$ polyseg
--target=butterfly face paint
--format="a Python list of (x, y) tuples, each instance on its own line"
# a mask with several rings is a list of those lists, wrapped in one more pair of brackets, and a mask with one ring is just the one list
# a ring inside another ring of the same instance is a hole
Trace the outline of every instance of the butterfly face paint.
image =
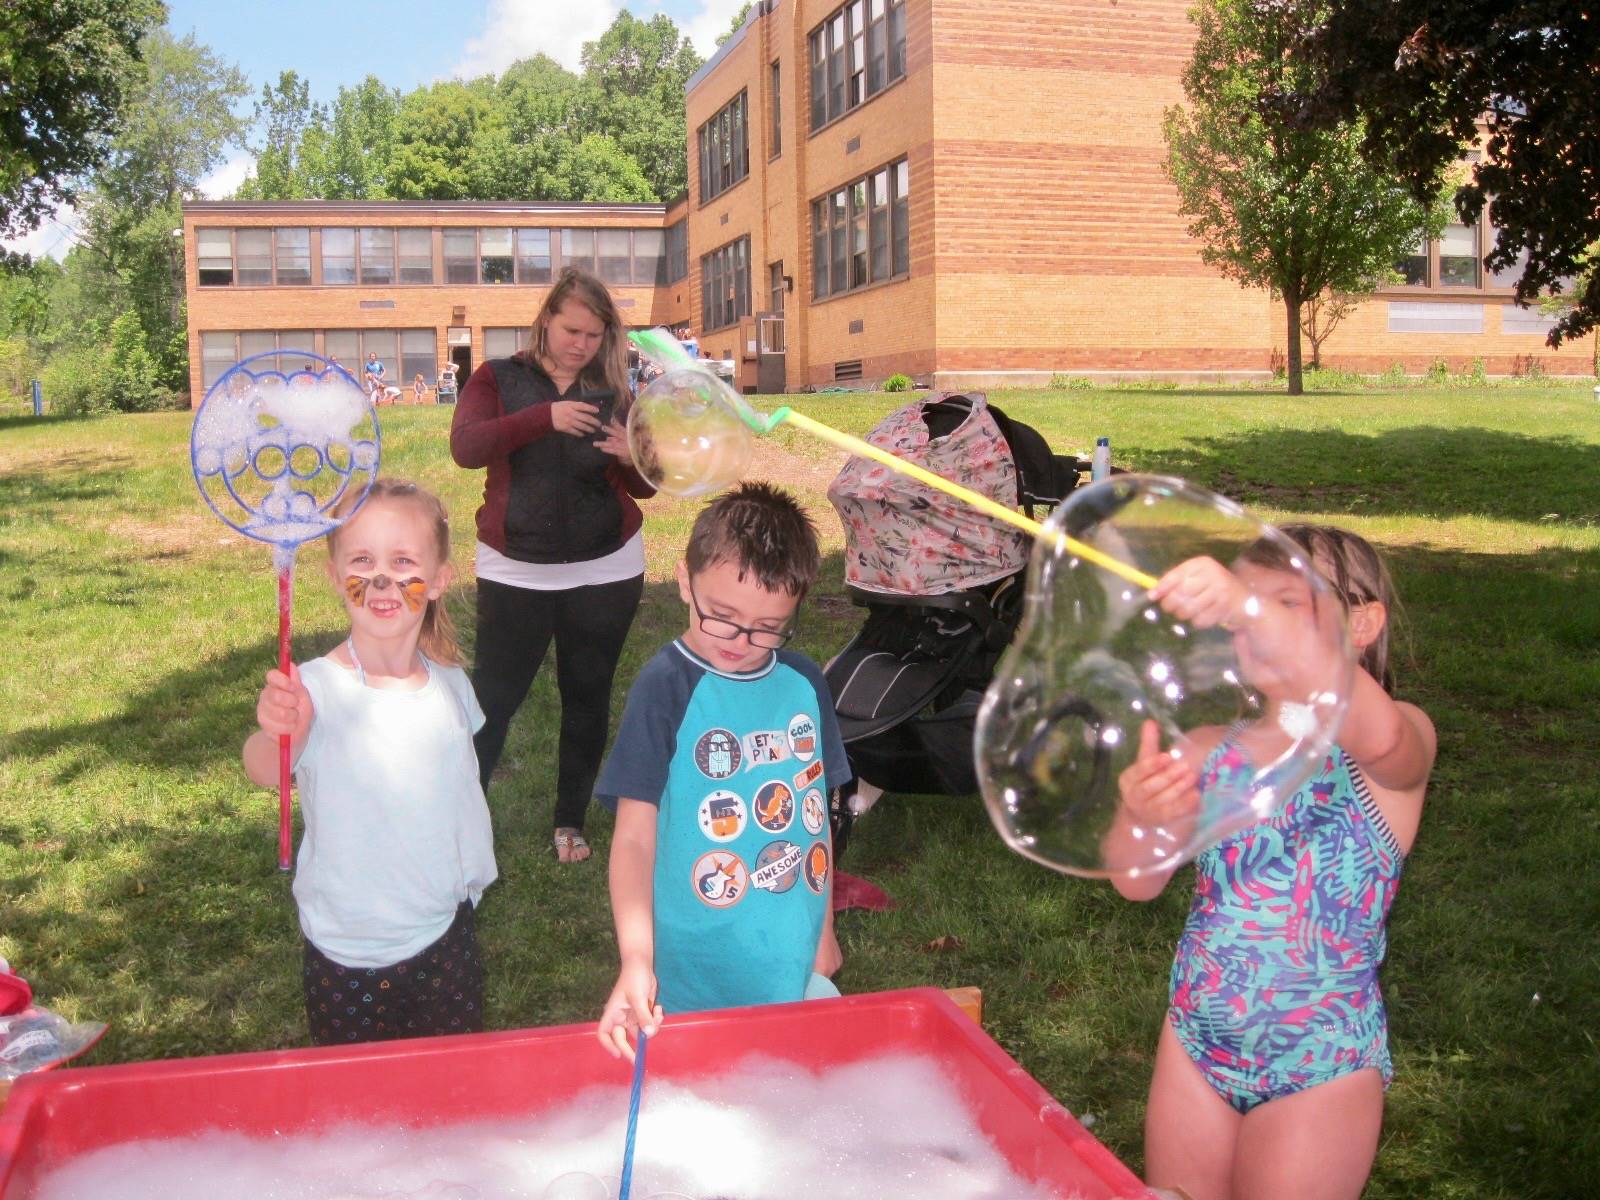
[(352, 575), (347, 577), (345, 583), (345, 594), (353, 606), (360, 607), (364, 605), (369, 586), (381, 592), (392, 586), (397, 588), (401, 599), (412, 613), (421, 610), (427, 602), (428, 583), (420, 577), (412, 577), (399, 581), (393, 581), (385, 573), (370, 577)]

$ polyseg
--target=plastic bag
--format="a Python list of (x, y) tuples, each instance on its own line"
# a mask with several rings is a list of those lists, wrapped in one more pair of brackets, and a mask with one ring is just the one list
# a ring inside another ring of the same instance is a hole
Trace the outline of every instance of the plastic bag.
[(47, 1069), (73, 1058), (90, 1048), (108, 1028), (102, 1023), (73, 1023), (51, 1011), (32, 1004), (32, 993), (26, 981), (10, 971), (4, 959), (0, 959), (0, 1082), (9, 1082), (24, 1074)]

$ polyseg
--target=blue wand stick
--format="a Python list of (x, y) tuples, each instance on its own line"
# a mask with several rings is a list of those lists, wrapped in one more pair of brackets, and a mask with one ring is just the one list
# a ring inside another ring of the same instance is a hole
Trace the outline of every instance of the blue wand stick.
[(624, 1156), (617, 1200), (629, 1200), (639, 1110), (646, 1063), (647, 1037), (641, 1029), (638, 1034), (633, 1078), (629, 1103)]

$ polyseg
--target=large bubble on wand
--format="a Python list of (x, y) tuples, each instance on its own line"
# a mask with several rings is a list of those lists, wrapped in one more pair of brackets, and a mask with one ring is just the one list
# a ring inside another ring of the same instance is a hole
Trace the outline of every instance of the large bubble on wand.
[[(288, 551), (329, 531), (364, 497), (377, 473), (380, 457), (380, 436), (375, 412), (354, 378), (332, 361), (310, 352), (276, 351), (253, 356), (228, 369), (211, 387), (196, 414), (191, 434), (191, 466), (201, 495), (220, 519), (242, 534)], [(280, 361), (300, 364), (290, 372), (279, 369)], [(343, 503), (344, 515), (333, 516)]]
[(692, 365), (671, 366), (645, 386), (629, 409), (626, 434), (632, 459), (643, 477), (661, 492), (680, 497), (700, 496), (723, 490), (742, 479), (752, 457), (755, 434), (744, 414), (749, 406), (708, 369)]
[[(986, 693), (974, 733), (978, 775), (990, 816), (1007, 844), (1025, 856), (1065, 873), (1090, 877), (1137, 876), (1178, 866), (1221, 839), (1270, 815), (1317, 771), (1330, 751), (1348, 700), (1353, 664), (1343, 607), (1299, 545), (1226, 499), (1171, 478), (1128, 474), (1076, 491), (1051, 517), (1032, 554), (1025, 619)], [(1061, 537), (1060, 532), (1157, 578), (1187, 560), (1208, 556), (1227, 568), (1245, 597), (1235, 619), (1205, 627), (1167, 613), (1144, 589), (1072, 553)], [(1192, 770), (1193, 786), (1152, 799), (1123, 774), (1138, 761), (1152, 721), (1159, 755), (1175, 756)]]

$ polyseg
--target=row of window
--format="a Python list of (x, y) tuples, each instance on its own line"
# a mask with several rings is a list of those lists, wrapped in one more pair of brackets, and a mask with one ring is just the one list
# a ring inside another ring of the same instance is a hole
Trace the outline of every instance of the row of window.
[[(322, 227), (313, 271), (313, 241), (310, 228), (200, 228), (196, 229), (199, 286), (417, 285), (446, 284), (549, 284), (564, 266), (581, 268), (609, 284), (668, 285), (687, 276), (687, 225), (681, 221), (670, 227), (632, 229), (471, 227), (444, 228)], [(436, 279), (436, 238), (439, 242), (442, 280)]]
[(701, 257), (702, 281), (702, 333), (730, 326), (751, 312), (750, 239), (747, 235)]
[[(373, 353), (385, 368), (385, 382), (390, 386), (409, 387), (419, 374), (431, 388), (436, 380), (438, 335), (435, 329), (326, 330), (319, 334), (313, 330), (259, 331), (204, 331), (200, 334), (203, 386), (209, 387), (234, 364), (256, 354), (279, 351), (278, 369), (287, 372), (305, 365), (300, 356), (311, 351), (335, 359), (360, 380), (367, 355)], [(321, 349), (316, 344), (320, 335)]]
[(810, 34), (811, 129), (816, 130), (854, 108), (905, 74), (906, 37), (904, 0), (850, 0)]
[(747, 118), (748, 114), (747, 93), (742, 91), (697, 130), (700, 194), (702, 203), (723, 192), (749, 175), (749, 162)]
[(902, 159), (878, 169), (812, 203), (812, 298), (820, 299), (909, 274), (909, 161)]
[(1470, 225), (1455, 223), (1447, 224), (1437, 240), (1422, 239), (1394, 265), (1403, 286), (1419, 288), (1476, 288), (1513, 289), (1527, 264), (1526, 250), (1511, 267), (1492, 272), (1484, 271), (1482, 259), (1493, 247), (1496, 229), (1484, 221)]

